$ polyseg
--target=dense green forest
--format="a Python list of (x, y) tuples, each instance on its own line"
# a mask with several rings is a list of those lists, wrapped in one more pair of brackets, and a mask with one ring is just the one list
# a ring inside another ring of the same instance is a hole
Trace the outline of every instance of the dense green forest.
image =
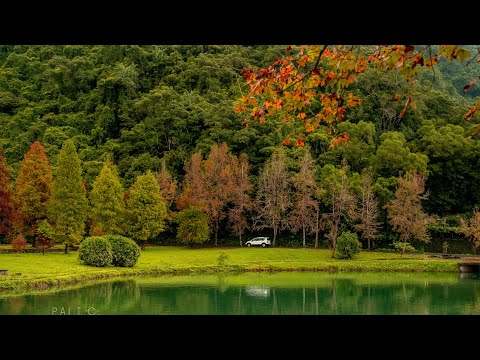
[[(363, 102), (349, 112), (338, 128), (351, 136), (347, 144), (330, 149), (328, 141), (320, 133), (307, 137), (304, 148), (282, 146), (284, 135), (268, 122), (242, 125), (243, 115), (235, 112), (234, 103), (248, 91), (240, 72), (243, 68), (268, 66), (280, 55), (285, 46), (275, 45), (242, 46), (238, 45), (72, 46), (9, 45), (0, 47), (0, 142), (13, 179), (18, 175), (23, 157), (36, 140), (44, 146), (55, 177), (60, 150), (67, 139), (73, 139), (82, 167), (82, 177), (89, 192), (106, 159), (111, 159), (118, 169), (123, 188), (127, 189), (149, 170), (157, 175), (163, 164), (176, 182), (178, 195), (184, 188), (186, 168), (193, 154), (199, 151), (206, 160), (214, 145), (226, 143), (229, 152), (239, 159), (244, 155), (249, 164), (253, 198), (257, 198), (262, 169), (279, 147), (284, 148), (286, 168), (292, 177), (300, 171), (305, 149), (310, 150), (313, 160), (312, 174), (319, 183), (327, 184), (343, 164), (352, 192), (361, 194), (361, 174), (371, 168), (373, 189), (379, 203), (379, 219), (382, 237), (376, 239), (380, 247), (388, 247), (396, 237), (387, 221), (386, 205), (393, 197), (399, 177), (413, 170), (426, 174), (425, 188), (429, 197), (421, 202), (426, 212), (438, 220), (431, 228), (434, 236), (455, 236), (460, 217), (470, 217), (480, 201), (480, 141), (469, 133), (476, 120), (465, 121), (463, 115), (480, 92), (480, 85), (475, 85), (465, 93), (464, 86), (480, 76), (480, 64), (443, 61), (436, 66), (435, 72), (425, 71), (419, 75), (420, 83), (414, 91), (415, 108), (409, 109), (403, 118), (398, 115), (403, 105), (391, 101), (398, 89), (407, 88), (407, 83), (393, 72), (365, 71), (350, 88)], [(219, 216), (215, 230), (220, 244), (238, 244), (227, 217)], [(279, 245), (299, 243), (301, 236), (292, 237), (295, 226), (280, 226)], [(175, 242), (174, 226), (170, 224), (155, 240), (159, 242)], [(246, 209), (248, 224), (255, 223), (256, 209)], [(254, 233), (272, 236), (271, 229), (265, 228)], [(170, 201), (169, 212), (177, 211), (177, 202)], [(308, 244), (313, 245), (314, 237), (309, 230)], [(466, 46), (475, 55), (477, 46)], [(295, 190), (295, 181), (291, 179), (289, 186)], [(332, 205), (324, 201), (325, 208)]]

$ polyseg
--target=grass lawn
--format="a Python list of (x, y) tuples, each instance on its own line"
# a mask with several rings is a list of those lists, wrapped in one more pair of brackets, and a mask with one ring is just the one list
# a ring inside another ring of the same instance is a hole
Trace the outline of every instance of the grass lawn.
[[(211, 272), (234, 271), (374, 271), (388, 272), (392, 271), (415, 272), (458, 272), (458, 260), (430, 259), (424, 254), (408, 254), (402, 259), (399, 254), (378, 252), (363, 252), (354, 260), (344, 260), (332, 259), (328, 250), (320, 250), (296, 248), (218, 248), (193, 249), (186, 247), (148, 247), (142, 251), (138, 263), (132, 268), (119, 268), (115, 267), (99, 268), (83, 265), (78, 260), (78, 252), (67, 254), (59, 253), (41, 254), (0, 254), (0, 269), (7, 269), (9, 276), (0, 275), (0, 290), (29, 288), (28, 287), (44, 288), (50, 286), (71, 284), (84, 280), (89, 280), (120, 276), (137, 275), (207, 273)], [(227, 258), (222, 264), (219, 260), (221, 253)]]

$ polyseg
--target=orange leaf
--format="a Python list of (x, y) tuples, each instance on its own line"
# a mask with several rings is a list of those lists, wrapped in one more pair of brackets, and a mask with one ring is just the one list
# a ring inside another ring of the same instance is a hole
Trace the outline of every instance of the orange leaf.
[(302, 119), (302, 120), (306, 118), (306, 114), (302, 112), (303, 113), (300, 113), (296, 116), (301, 119)]
[(305, 144), (303, 140), (297, 139), (295, 143), (295, 147), (296, 146), (304, 147)]
[(464, 92), (464, 93), (472, 87), (474, 86), (477, 81), (477, 79), (476, 79), (472, 81), (465, 86), (463, 90)]
[(290, 138), (288, 137), (281, 143), (286, 146), (290, 146), (291, 142), (290, 143)]

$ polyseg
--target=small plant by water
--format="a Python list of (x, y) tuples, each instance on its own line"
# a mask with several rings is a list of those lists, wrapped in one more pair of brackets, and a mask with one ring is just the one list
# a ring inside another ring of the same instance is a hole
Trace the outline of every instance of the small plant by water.
[(217, 259), (218, 265), (223, 266), (221, 265), (225, 265), (229, 258), (229, 255), (224, 251), (220, 251), (219, 255)]

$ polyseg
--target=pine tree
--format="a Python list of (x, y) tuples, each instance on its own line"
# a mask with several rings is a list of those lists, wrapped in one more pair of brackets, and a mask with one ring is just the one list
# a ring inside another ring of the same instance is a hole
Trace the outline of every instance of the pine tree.
[(0, 235), (7, 237), (10, 233), (12, 229), (13, 210), (12, 201), (13, 190), (10, 181), (10, 174), (6, 160), (3, 156), (3, 150), (0, 146)]
[[(52, 171), (44, 146), (36, 140), (32, 145), (30, 149), (25, 155), (20, 167), (19, 173), (16, 179), (16, 183), (13, 200), (17, 213), (15, 217), (14, 225), (17, 231), (21, 232), (26, 235), (35, 236), (37, 227), (39, 222), (47, 218), (47, 211), (49, 202), (51, 197), (52, 177)], [(32, 245), (35, 246), (35, 237)]]
[(123, 232), (121, 225), (123, 224), (125, 207), (124, 202), (124, 190), (120, 181), (117, 169), (110, 159), (106, 159), (99, 174), (95, 179), (90, 193), (91, 215), (92, 222), (91, 235), (113, 234), (122, 234)]
[(57, 173), (53, 182), (52, 193), (52, 200), (49, 215), (50, 223), (54, 224), (55, 232), (55, 241), (65, 243), (65, 252), (68, 252), (68, 246), (80, 243), (83, 237), (85, 230), (85, 224), (87, 216), (88, 201), (86, 197), (86, 190), (83, 183), (81, 174), (82, 174), (81, 162), (77, 154), (73, 140), (67, 139), (63, 145), (58, 157)]
[(135, 241), (142, 241), (142, 248), (144, 248), (146, 241), (153, 238), (164, 230), (164, 221), (166, 216), (167, 210), (165, 202), (162, 197), (160, 188), (156, 179), (151, 171), (147, 171), (145, 175), (138, 176), (136, 180), (129, 190), (126, 200), (126, 207), (127, 217), (126, 226), (127, 232)]

